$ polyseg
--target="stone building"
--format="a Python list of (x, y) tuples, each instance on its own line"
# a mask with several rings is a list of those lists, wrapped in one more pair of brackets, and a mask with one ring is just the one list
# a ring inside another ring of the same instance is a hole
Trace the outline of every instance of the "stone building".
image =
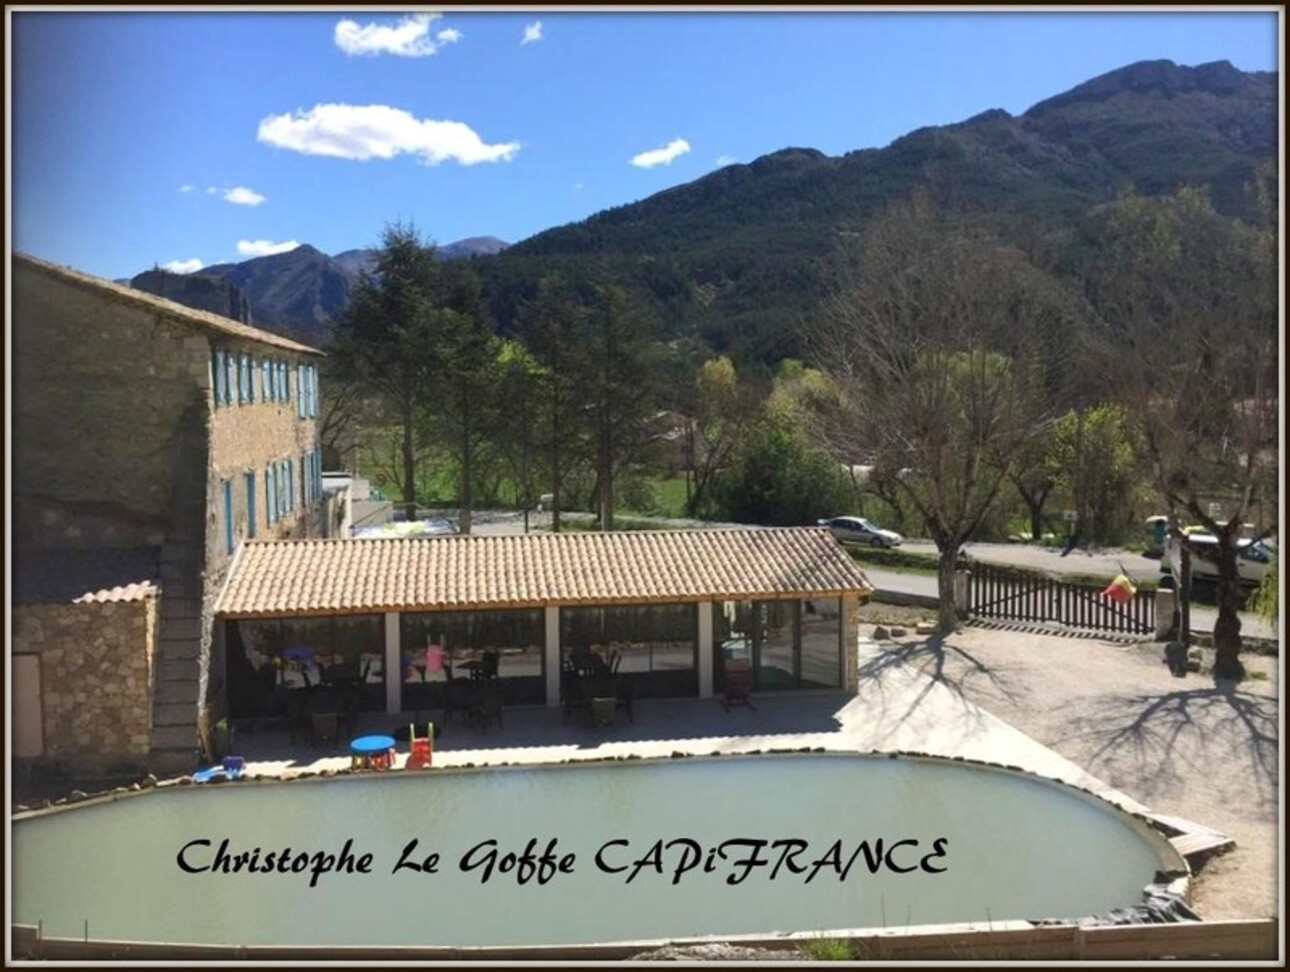
[(105, 769), (190, 767), (209, 726), (225, 712), (224, 664), (212, 634), (213, 605), (237, 545), (245, 539), (324, 536), (328, 525), (317, 431), (319, 351), (283, 337), (18, 253), (12, 260), (13, 463), (12, 492), (14, 725), (19, 757)]

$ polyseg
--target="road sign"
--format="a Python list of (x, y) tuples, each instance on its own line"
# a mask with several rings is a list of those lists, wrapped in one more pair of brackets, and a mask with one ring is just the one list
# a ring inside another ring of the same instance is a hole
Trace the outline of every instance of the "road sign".
[(1078, 511), (1075, 509), (1064, 509), (1062, 513), (1063, 521), (1069, 523), (1073, 523), (1077, 522), (1079, 518)]

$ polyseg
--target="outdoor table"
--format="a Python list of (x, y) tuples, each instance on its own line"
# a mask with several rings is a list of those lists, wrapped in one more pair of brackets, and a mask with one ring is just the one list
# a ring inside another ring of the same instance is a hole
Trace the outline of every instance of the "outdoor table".
[(373, 734), (355, 738), (350, 741), (351, 761), (351, 768), (375, 768), (379, 769), (390, 768), (395, 742), (394, 737), (387, 735)]

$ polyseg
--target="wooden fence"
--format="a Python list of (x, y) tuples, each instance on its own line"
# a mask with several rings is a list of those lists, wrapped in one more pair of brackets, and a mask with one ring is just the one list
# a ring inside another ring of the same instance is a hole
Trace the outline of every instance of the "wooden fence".
[(1149, 635), (1155, 631), (1155, 591), (1139, 589), (1127, 603), (1121, 604), (1102, 594), (1103, 587), (1062, 581), (1049, 576), (974, 562), (968, 575), (968, 612), (970, 616), (1018, 621), (1054, 622), (1080, 629)]

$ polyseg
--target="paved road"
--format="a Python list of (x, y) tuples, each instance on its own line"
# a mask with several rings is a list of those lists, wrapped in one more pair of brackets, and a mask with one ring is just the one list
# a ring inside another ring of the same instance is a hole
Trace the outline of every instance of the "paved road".
[[(1089, 550), (1074, 550), (1064, 557), (1060, 549), (1038, 547), (1021, 544), (969, 543), (963, 548), (969, 557), (984, 562), (1043, 571), (1058, 575), (1083, 574), (1112, 578), (1123, 569), (1134, 580), (1155, 580), (1159, 578), (1160, 560), (1148, 558), (1134, 551), (1113, 548)], [(931, 541), (909, 540), (902, 547), (905, 551), (935, 555), (937, 550)]]
[[(1118, 549), (1076, 550), (1063, 557), (1061, 550), (1016, 544), (972, 543), (964, 548), (969, 557), (983, 562), (1022, 567), (1058, 575), (1092, 575), (1111, 578), (1123, 570), (1135, 580), (1156, 580), (1159, 576), (1160, 560), (1145, 557), (1136, 552)], [(878, 589), (920, 596), (936, 596), (935, 576), (865, 567), (866, 572)], [(475, 511), (472, 532), (478, 534), (509, 534), (524, 532), (523, 515), (512, 511)], [(1243, 634), (1264, 638), (1276, 638), (1276, 625), (1253, 615), (1242, 613)], [(1198, 632), (1212, 632), (1217, 612), (1212, 607), (1192, 606), (1191, 629)], [(937, 552), (931, 541), (907, 540), (902, 547), (904, 551), (933, 555)], [(738, 524), (722, 524), (703, 521), (667, 520), (660, 522), (672, 527), (738, 527)], [(530, 514), (529, 530), (547, 530), (550, 526), (550, 514)], [(564, 514), (569, 519), (591, 519), (591, 514)], [(455, 511), (437, 511), (436, 515), (455, 520)]]

